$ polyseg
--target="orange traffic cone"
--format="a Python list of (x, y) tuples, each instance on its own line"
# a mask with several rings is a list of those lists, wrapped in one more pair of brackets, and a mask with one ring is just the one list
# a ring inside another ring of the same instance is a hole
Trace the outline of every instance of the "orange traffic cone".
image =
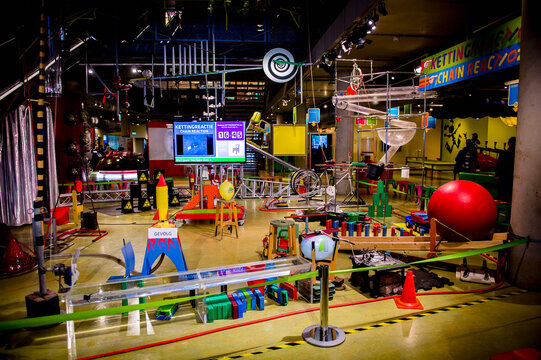
[(36, 263), (34, 259), (28, 254), (22, 250), (19, 244), (15, 238), (11, 238), (9, 243), (4, 252), (3, 261), (0, 262), (0, 278), (4, 278), (17, 275), (33, 270)]
[(413, 274), (410, 269), (407, 273), (405, 281), (403, 287), (402, 293), (400, 297), (395, 297), (394, 299), (397, 307), (401, 309), (424, 309), (421, 303), (416, 297), (415, 286), (414, 281)]

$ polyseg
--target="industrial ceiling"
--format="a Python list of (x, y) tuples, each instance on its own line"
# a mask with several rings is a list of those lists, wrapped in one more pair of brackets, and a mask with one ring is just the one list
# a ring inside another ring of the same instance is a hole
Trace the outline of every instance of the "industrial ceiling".
[[(229, 69), (261, 66), (265, 53), (274, 48), (284, 48), (291, 52), (297, 62), (304, 62), (302, 86), (298, 77), (284, 84), (273, 83), (259, 70), (227, 73), (226, 81), (253, 82), (264, 84), (259, 104), (266, 117), (272, 118), (276, 113), (290, 114), (293, 107), (301, 101), (309, 106), (326, 107), (327, 118), (333, 119), (330, 99), (335, 91), (335, 75), (344, 76), (352, 71), (352, 62), (334, 59), (357, 59), (363, 73), (394, 71), (411, 73), (423, 58), (462, 41), (491, 24), (500, 23), (520, 15), (520, 0), (349, 0), (288, 1), (274, 0), (176, 1), (172, 0), (132, 1), (119, 0), (82, 2), (76, 1), (45, 0), (50, 42), (49, 59), (59, 58), (63, 90), (103, 95), (104, 89), (121, 85), (126, 90), (121, 105), (130, 104), (128, 111), (137, 119), (167, 119), (173, 116), (196, 116), (200, 109), (181, 95), (185, 80), (192, 81), (197, 79), (177, 78), (168, 84), (154, 85), (156, 102), (152, 108), (146, 107), (143, 88), (131, 80), (139, 78), (145, 69), (153, 70), (153, 76), (172, 75), (171, 70), (164, 74), (164, 49), (178, 49), (178, 45), (198, 48), (204, 41), (214, 45), (210, 62), (220, 67), (225, 63)], [(35, 83), (23, 83), (37, 66), (37, 43), (40, 7), (40, 1), (14, 3), (2, 15), (0, 43), (4, 73), (0, 82), (0, 91), (19, 83), (20, 87), (1, 100), (0, 107), (3, 114), (35, 93)], [(504, 82), (518, 78), (518, 67), (439, 89), (438, 107), (434, 115), (441, 117), (505, 114), (511, 111), (501, 103), (506, 96)], [(363, 41), (359, 41), (359, 29), (372, 17), (377, 17), (374, 30), (369, 34), (361, 33)], [(172, 66), (172, 53), (166, 52), (166, 60)], [(170, 24), (165, 24), (167, 11), (173, 18)], [(327, 66), (320, 67), (329, 55), (332, 59)], [(96, 72), (88, 76), (89, 67)], [(224, 79), (209, 77), (211, 81)], [(78, 43), (78, 48), (69, 52)]]

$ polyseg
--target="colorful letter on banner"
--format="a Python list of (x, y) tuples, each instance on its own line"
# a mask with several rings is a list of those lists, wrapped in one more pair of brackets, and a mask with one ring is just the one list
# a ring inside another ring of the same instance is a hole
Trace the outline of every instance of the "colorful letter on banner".
[(419, 90), (428, 90), (482, 75), (519, 64), (520, 56), (521, 16), (506, 23), (483, 32), (469, 40), (422, 60), (421, 67), (423, 75), (419, 81)]
[(516, 44), (512, 46), (501, 50), (496, 53), (485, 55), (482, 57), (468, 61), (434, 73), (426, 76), (422, 76), (419, 81), (419, 86), (420, 90), (429, 90), (486, 74), (514, 66), (518, 65), (520, 61), (520, 44)]

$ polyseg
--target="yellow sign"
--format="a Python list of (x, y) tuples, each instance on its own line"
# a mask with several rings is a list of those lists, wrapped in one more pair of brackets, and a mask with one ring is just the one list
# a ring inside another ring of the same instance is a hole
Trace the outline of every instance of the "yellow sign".
[(144, 208), (149, 207), (151, 207), (151, 205), (148, 199), (146, 199), (143, 205)]
[(144, 182), (148, 181), (147, 177), (146, 177), (145, 173), (141, 173), (141, 174), (138, 181), (140, 182)]
[(179, 202), (178, 198), (175, 194), (175, 197), (174, 195), (171, 201), (171, 204), (178, 204)]
[(124, 207), (124, 210), (131, 210), (133, 209), (132, 205), (130, 201), (128, 201)]

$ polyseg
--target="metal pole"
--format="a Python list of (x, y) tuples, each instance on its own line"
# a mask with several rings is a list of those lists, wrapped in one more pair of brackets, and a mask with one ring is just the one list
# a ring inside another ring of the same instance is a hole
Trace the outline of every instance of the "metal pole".
[(206, 43), (206, 72), (209, 72), (209, 44), (208, 40), (204, 43)]
[(203, 45), (203, 41), (201, 41), (201, 73), (204, 73), (205, 72), (204, 67), (204, 54)]
[(164, 45), (163, 49), (164, 55), (163, 53), (164, 63), (163, 75), (166, 76), (167, 76), (167, 64), (166, 57), (167, 59), (166, 50), (166, 46)]
[(320, 281), (320, 325), (314, 325), (310, 326), (303, 331), (302, 336), (307, 343), (320, 347), (331, 347), (339, 345), (345, 341), (345, 335), (344, 331), (337, 327), (328, 324), (329, 279), (329, 265), (322, 265), (318, 267), (319, 271)]
[(174, 76), (176, 75), (176, 71), (175, 56), (175, 49), (176, 48), (172, 47), (172, 75)]
[(187, 51), (185, 46), (183, 49), (183, 60), (184, 58), (183, 65), (183, 74), (187, 74)]
[(212, 38), (212, 50), (213, 68), (214, 73), (216, 70), (215, 50), (215, 40), (214, 31), (213, 29)]
[(203, 166), (205, 165), (197, 165), (197, 166), (199, 169), (199, 179), (200, 187), (199, 185), (200, 199), (200, 209), (204, 209), (203, 186)]
[(40, 206), (43, 203), (40, 201), (36, 201), (34, 208), (34, 220), (32, 224), (32, 229), (34, 241), (34, 250), (36, 254), (37, 258), (38, 268), (39, 288), (39, 292), (41, 296), (45, 296), (47, 294), (46, 281), (46, 272), (44, 256), (44, 244), (43, 225), (42, 221), (43, 217)]
[(178, 53), (179, 57), (178, 62), (179, 67), (178, 71), (179, 75), (181, 75), (183, 74), (182, 69), (182, 46), (183, 45), (179, 44)]
[(197, 44), (195, 43), (193, 43), (193, 70), (194, 74), (197, 74)]
[(192, 74), (192, 47), (190, 46), (188, 46), (188, 53), (189, 61), (188, 66), (189, 74)]
[(320, 305), (321, 303), (320, 310), (320, 316), (321, 320), (320, 322), (322, 330), (325, 332), (325, 337), (321, 338), (327, 339), (326, 333), (328, 326), (328, 312), (329, 290), (329, 265), (323, 265), (319, 267), (320, 275), (320, 280), (321, 296)]

